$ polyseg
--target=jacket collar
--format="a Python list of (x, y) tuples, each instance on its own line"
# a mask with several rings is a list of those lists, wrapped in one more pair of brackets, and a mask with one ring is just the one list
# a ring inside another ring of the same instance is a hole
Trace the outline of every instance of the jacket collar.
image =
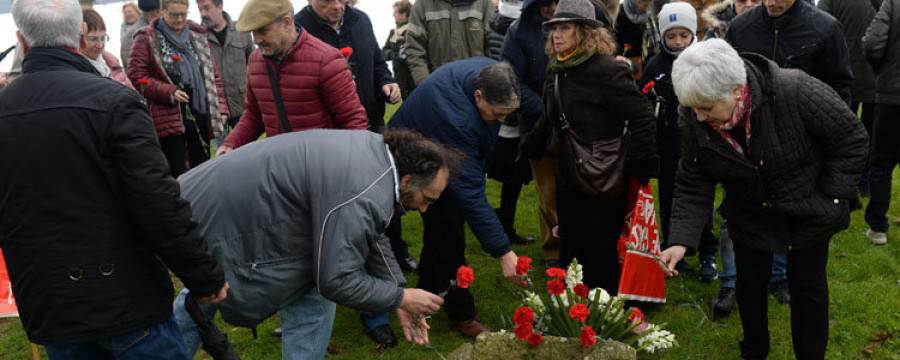
[[(223, 46), (227, 46), (233, 39), (235, 37), (230, 35), (226, 36), (224, 44), (219, 44), (219, 41), (215, 34), (213, 30), (204, 28), (206, 31), (208, 36), (207, 37), (209, 41)], [(223, 17), (226, 22), (226, 27), (222, 30), (224, 30), (229, 34), (236, 32), (235, 23), (231, 19), (228, 13), (223, 11)]]
[(73, 50), (59, 47), (36, 47), (31, 48), (27, 51), (23, 60), (22, 70), (24, 74), (46, 71), (59, 71), (72, 70), (100, 75), (90, 62), (81, 55)]
[(764, 5), (756, 6), (762, 9), (760, 11), (766, 21), (771, 24), (777, 29), (781, 29), (790, 25), (794, 20), (802, 11), (804, 6), (806, 6), (806, 0), (795, 0), (794, 4), (781, 16), (777, 18), (770, 17)]
[(751, 110), (753, 114), (759, 114), (759, 110), (764, 102), (767, 102), (772, 95), (771, 89), (772, 78), (775, 72), (778, 68), (777, 64), (762, 56), (754, 53), (742, 53), (741, 55), (744, 61), (747, 72), (748, 83), (750, 87), (752, 103), (751, 104)]
[[(346, 6), (344, 15), (342, 19), (340, 28), (342, 33), (354, 27), (360, 18), (357, 10), (352, 7)], [(315, 23), (322, 27), (325, 27), (332, 31), (336, 31), (326, 20), (321, 17), (312, 9), (310, 5), (305, 6), (298, 15), (302, 17), (308, 16), (315, 21)]]

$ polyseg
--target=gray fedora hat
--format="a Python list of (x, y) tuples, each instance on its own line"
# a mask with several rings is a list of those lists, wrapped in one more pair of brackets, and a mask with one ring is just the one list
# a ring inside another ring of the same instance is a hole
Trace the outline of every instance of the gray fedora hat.
[(596, 19), (594, 6), (587, 0), (560, 0), (552, 19), (542, 23), (545, 27), (555, 23), (566, 22), (575, 22), (584, 24), (595, 27), (603, 27), (602, 23)]

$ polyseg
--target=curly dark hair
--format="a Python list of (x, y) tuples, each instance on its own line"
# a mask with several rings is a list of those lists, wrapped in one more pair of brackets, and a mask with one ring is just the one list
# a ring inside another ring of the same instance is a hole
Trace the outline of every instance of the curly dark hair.
[(455, 174), (460, 162), (464, 160), (465, 155), (455, 149), (447, 147), (426, 138), (421, 134), (413, 130), (392, 128), (385, 130), (383, 136), (384, 142), (388, 147), (394, 159), (399, 176), (412, 175), (410, 186), (414, 189), (419, 189), (426, 186), (432, 182), (442, 167), (447, 167), (451, 174)]

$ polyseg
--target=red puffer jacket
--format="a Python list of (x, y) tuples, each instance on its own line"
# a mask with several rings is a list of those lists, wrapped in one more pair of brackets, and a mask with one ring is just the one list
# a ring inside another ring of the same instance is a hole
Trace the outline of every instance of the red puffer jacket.
[[(184, 127), (179, 109), (173, 101), (172, 94), (179, 88), (168, 76), (163, 68), (157, 46), (157, 37), (156, 24), (161, 19), (154, 19), (150, 25), (136, 33), (128, 61), (128, 76), (137, 89), (146, 98), (159, 138), (164, 138), (184, 133)], [(222, 125), (220, 115), (229, 113), (220, 78), (213, 61), (205, 29), (189, 20), (186, 26), (191, 32), (191, 41), (195, 50), (203, 49), (197, 53), (205, 86), (208, 107), (207, 112), (211, 121), (209, 128), (215, 137), (222, 136)], [(141, 90), (138, 79), (146, 79), (151, 83)], [(210, 86), (215, 82), (215, 92)]]
[(298, 39), (278, 66), (272, 58), (264, 56), (259, 48), (251, 54), (247, 71), (247, 90), (245, 110), (237, 126), (224, 142), (225, 147), (237, 148), (257, 139), (264, 131), (268, 137), (284, 133), (279, 116), (266, 66), (272, 67), (278, 79), (282, 101), (293, 132), (314, 129), (367, 129), (368, 122), (365, 110), (360, 102), (348, 64), (339, 51), (301, 30)]

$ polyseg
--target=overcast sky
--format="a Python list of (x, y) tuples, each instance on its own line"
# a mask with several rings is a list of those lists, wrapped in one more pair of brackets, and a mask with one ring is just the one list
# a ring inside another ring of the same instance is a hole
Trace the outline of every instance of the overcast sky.
[[(372, 21), (375, 35), (380, 45), (384, 43), (390, 30), (394, 27), (393, 13), (392, 5), (395, 0), (358, 0), (357, 7), (368, 15)], [(101, 4), (96, 4), (94, 8), (103, 16), (110, 40), (105, 49), (118, 57), (120, 45), (120, 28), (122, 21), (121, 8), (124, 1), (118, 1)], [(0, 51), (5, 49), (15, 44), (16, 40), (15, 34), (16, 28), (9, 10), (10, 0), (0, 0)], [(223, 8), (235, 19), (240, 15), (246, 0), (224, 0)], [(191, 0), (189, 18), (199, 23), (200, 19), (195, 0)], [(0, 72), (7, 72), (10, 68), (13, 55), (11, 54), (0, 63)], [(307, 0), (291, 0), (296, 12), (307, 5)]]

